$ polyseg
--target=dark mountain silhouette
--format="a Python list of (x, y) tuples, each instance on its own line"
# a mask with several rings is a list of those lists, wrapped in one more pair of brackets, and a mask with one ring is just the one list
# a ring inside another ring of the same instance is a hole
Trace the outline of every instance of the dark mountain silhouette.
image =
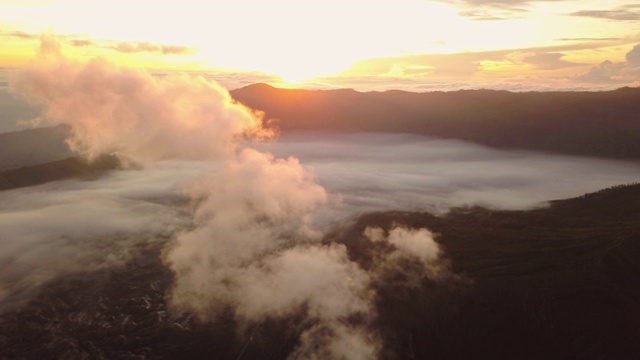
[(68, 135), (70, 130), (69, 126), (63, 125), (58, 126), (33, 129), (4, 133), (0, 133), (0, 170), (24, 166), (30, 166), (63, 159), (72, 156), (72, 153), (65, 141)]
[(32, 166), (27, 166), (5, 170), (0, 170), (0, 190), (4, 190), (41, 184), (48, 182), (72, 178), (76, 177), (91, 178), (96, 177), (109, 170), (120, 169), (120, 161), (115, 155), (103, 155), (91, 162), (79, 157), (73, 157), (65, 159)]
[[(525, 211), (497, 211), (480, 208), (459, 208), (440, 218), (427, 213), (393, 212), (366, 214), (330, 232), (323, 241), (345, 243), (351, 258), (366, 268), (384, 249), (371, 243), (362, 233), (367, 226), (379, 226), (386, 230), (397, 224), (415, 228), (427, 227), (436, 233), (454, 274), (458, 274), (459, 281), (434, 281), (427, 278), (411, 287), (403, 286), (403, 271), (412, 269), (409, 261), (389, 281), (377, 283), (377, 326), (384, 342), (381, 359), (633, 359), (640, 351), (640, 288), (637, 284), (640, 266), (640, 184), (615, 187), (577, 198), (552, 202), (548, 208)], [(284, 320), (267, 319), (256, 328), (238, 333), (232, 310), (212, 322), (201, 322), (189, 314), (176, 315), (168, 311), (165, 299), (173, 281), (171, 272), (161, 262), (161, 247), (171, 239), (151, 239), (130, 250), (137, 256), (124, 265), (71, 275), (48, 283), (36, 297), (23, 307), (0, 314), (0, 358), (115, 358), (236, 359), (242, 351), (242, 359), (284, 359), (293, 347), (300, 329), (295, 317)]]
[(569, 154), (624, 159), (640, 159), (640, 112), (640, 88), (622, 88), (614, 91), (598, 92), (536, 92), (518, 93), (488, 90), (465, 90), (450, 92), (413, 93), (401, 91), (371, 92), (363, 93), (348, 89), (334, 90), (312, 90), (280, 89), (264, 84), (255, 84), (230, 92), (236, 100), (250, 107), (264, 111), (267, 118), (276, 119), (281, 130), (376, 131), (416, 133), (436, 137), (466, 140), (494, 147), (525, 149)]
[[(401, 91), (371, 92), (364, 93), (349, 89), (331, 90), (310, 90), (278, 89), (265, 84), (256, 84), (231, 91), (234, 98), (250, 107), (266, 112), (266, 118), (275, 120), (272, 125), (283, 131), (302, 130), (398, 132), (413, 133), (442, 138), (460, 139), (498, 148), (514, 148), (577, 155), (633, 160), (640, 160), (640, 105), (640, 88), (625, 88), (604, 92), (540, 92), (518, 93), (488, 90), (465, 90), (450, 92), (413, 93)], [(34, 129), (0, 134), (0, 169), (34, 165), (70, 157), (72, 153), (64, 142), (70, 130), (65, 124), (54, 127)]]

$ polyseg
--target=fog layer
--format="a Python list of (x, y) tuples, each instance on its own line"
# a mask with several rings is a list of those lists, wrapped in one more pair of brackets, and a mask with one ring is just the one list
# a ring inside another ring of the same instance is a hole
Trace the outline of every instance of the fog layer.
[(303, 164), (312, 168), (321, 184), (332, 194), (339, 194), (342, 199), (342, 212), (344, 216), (378, 210), (424, 210), (442, 212), (454, 206), (481, 206), (503, 209), (524, 209), (545, 205), (547, 201), (577, 196), (614, 185), (637, 182), (640, 178), (640, 164), (636, 163), (518, 151), (504, 151), (460, 141), (437, 139), (411, 134), (367, 133), (344, 134), (298, 132), (282, 134), (276, 141), (258, 144), (258, 148), (278, 156), (296, 155)]

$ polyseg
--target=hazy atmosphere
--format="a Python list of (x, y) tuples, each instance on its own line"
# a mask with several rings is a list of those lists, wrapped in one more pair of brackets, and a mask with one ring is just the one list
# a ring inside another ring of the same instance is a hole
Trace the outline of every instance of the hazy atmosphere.
[(308, 0), (300, 1), (218, 1), (209, 4), (193, 1), (80, 2), (72, 0), (26, 1), (3, 0), (0, 5), (0, 65), (9, 68), (23, 65), (29, 61), (42, 33), (58, 35), (61, 49), (74, 59), (87, 59), (98, 56), (108, 57), (117, 63), (150, 68), (158, 72), (182, 70), (207, 74), (230, 89), (258, 82), (291, 87), (347, 87), (364, 90), (397, 88), (418, 91), (487, 87), (513, 90), (598, 89), (639, 85), (639, 71), (640, 15), (636, 2), (623, 0), (551, 1), (508, 0), (485, 1), (467, 0), (452, 1), (436, 0), (367, 1), (353, 0), (344, 2)]
[(640, 118), (640, 7), (627, 1), (428, 0), (321, 2), (317, 1), (155, 2), (0, 1), (0, 359), (291, 359), (626, 358), (639, 352), (640, 293), (636, 284), (640, 261)]

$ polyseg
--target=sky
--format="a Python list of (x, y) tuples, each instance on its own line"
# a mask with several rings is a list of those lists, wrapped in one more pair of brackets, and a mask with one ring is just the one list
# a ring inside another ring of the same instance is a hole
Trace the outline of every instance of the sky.
[(335, 1), (303, 0), (294, 1), (226, 0), (205, 2), (194, 0), (169, 1), (33, 0), (0, 0), (0, 66), (8, 69), (23, 66), (35, 58), (41, 36), (56, 37), (65, 56), (79, 61), (101, 56), (121, 65), (149, 68), (156, 72), (181, 71), (206, 73), (229, 89), (257, 82), (266, 82), (276, 86), (318, 88), (349, 87), (364, 90), (402, 89), (420, 91), (483, 87), (513, 90), (596, 90), (640, 85), (640, 4), (631, 0), (454, 0)]

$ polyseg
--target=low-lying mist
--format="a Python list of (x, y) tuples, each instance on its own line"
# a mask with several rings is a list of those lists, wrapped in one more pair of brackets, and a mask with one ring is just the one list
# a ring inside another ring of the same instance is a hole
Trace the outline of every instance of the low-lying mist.
[(168, 161), (144, 169), (113, 172), (95, 181), (69, 180), (49, 183), (43, 185), (0, 192), (0, 226), (2, 233), (0, 244), (3, 250), (0, 254), (0, 310), (29, 295), (41, 285), (59, 276), (79, 271), (88, 271), (121, 264), (137, 254), (133, 251), (136, 244), (144, 242), (156, 242), (161, 245), (178, 230), (187, 228), (192, 224), (187, 210), (179, 205), (187, 200), (179, 189), (179, 184), (203, 173), (207, 168), (202, 162)]
[(395, 210), (414, 210), (441, 213), (455, 206), (480, 206), (499, 209), (525, 209), (543, 206), (550, 200), (569, 198), (615, 185), (637, 182), (640, 177), (640, 165), (636, 163), (521, 151), (499, 150), (466, 142), (431, 138), (413, 134), (361, 133), (346, 134), (297, 132), (281, 134), (276, 141), (256, 144), (258, 149), (270, 152), (279, 157), (295, 156), (306, 166), (312, 168), (320, 184), (342, 200), (342, 216), (374, 211)]

